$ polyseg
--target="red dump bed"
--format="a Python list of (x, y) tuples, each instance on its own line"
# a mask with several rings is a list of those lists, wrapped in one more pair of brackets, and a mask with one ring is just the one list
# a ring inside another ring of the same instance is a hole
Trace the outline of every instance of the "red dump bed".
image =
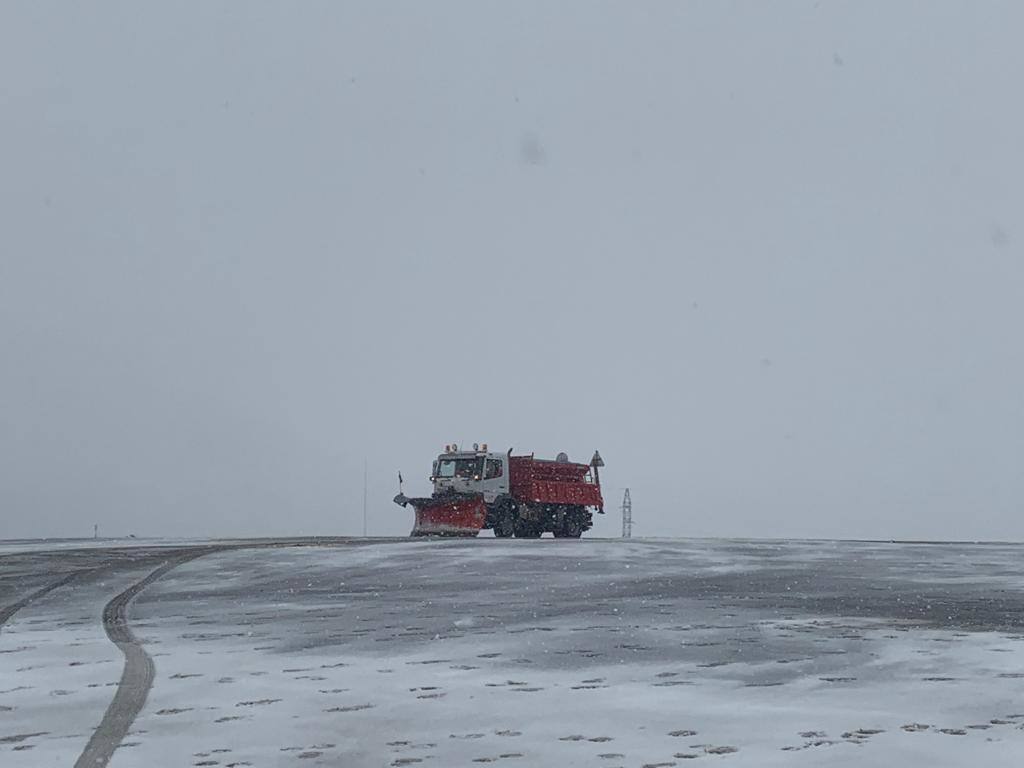
[(511, 456), (509, 460), (510, 474), (510, 494), (519, 501), (602, 507), (603, 501), (599, 486), (589, 480), (590, 466), (583, 464), (536, 459), (531, 456)]

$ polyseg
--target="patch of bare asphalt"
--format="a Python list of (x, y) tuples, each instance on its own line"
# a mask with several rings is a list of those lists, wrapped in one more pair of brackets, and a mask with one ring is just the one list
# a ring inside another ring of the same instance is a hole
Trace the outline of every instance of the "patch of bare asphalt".
[(264, 706), (279, 702), (282, 700), (278, 698), (265, 698), (265, 699), (246, 701), (238, 702), (235, 707), (245, 707)]
[(730, 745), (714, 746), (709, 745), (704, 748), (705, 754), (718, 755), (722, 755), (735, 753), (739, 751), (738, 748)]
[(47, 732), (32, 732), (34, 733), (18, 734), (2, 737), (0, 737), (0, 744), (16, 744), (41, 736), (47, 735)]
[(362, 704), (358, 704), (346, 706), (342, 706), (325, 709), (324, 712), (331, 713), (339, 713), (360, 711), (373, 708), (376, 706), (370, 703), (364, 703)]

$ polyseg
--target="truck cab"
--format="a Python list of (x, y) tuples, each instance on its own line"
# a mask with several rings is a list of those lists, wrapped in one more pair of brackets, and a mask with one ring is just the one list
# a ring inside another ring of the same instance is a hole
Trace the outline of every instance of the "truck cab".
[(474, 446), (473, 451), (461, 451), (455, 446), (446, 446), (445, 452), (439, 455), (434, 462), (431, 479), (435, 496), (447, 493), (481, 493), (485, 503), (492, 504), (500, 497), (509, 493), (509, 457), (504, 454), (487, 452), (487, 446)]

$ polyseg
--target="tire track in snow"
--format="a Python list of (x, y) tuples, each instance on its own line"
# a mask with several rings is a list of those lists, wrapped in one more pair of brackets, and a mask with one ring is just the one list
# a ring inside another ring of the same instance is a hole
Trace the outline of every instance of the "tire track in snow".
[(0, 608), (0, 631), (2, 631), (3, 625), (16, 613), (36, 600), (69, 583), (83, 573), (87, 572), (92, 569), (79, 570), (70, 573), (58, 580), (29, 594), (25, 597), (3, 608)]
[(108, 638), (117, 645), (125, 657), (123, 671), (114, 696), (101, 721), (81, 754), (74, 764), (75, 768), (105, 768), (145, 703), (156, 673), (154, 662), (129, 627), (127, 617), (127, 609), (132, 600), (148, 586), (174, 568), (187, 562), (230, 547), (205, 547), (177, 555), (107, 602), (103, 612), (103, 625)]

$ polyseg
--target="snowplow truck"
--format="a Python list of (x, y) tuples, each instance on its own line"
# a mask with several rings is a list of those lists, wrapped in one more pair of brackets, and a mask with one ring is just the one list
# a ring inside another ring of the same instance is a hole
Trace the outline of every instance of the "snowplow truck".
[(469, 451), (460, 451), (457, 445), (449, 445), (435, 461), (430, 479), (434, 486), (431, 497), (408, 498), (400, 491), (393, 501), (403, 507), (412, 506), (415, 513), (415, 522), (410, 536), (475, 536), (482, 530), (491, 529), (496, 537), (538, 538), (546, 531), (558, 538), (577, 538), (592, 527), (592, 512), (604, 513), (598, 468), (604, 465), (599, 453), (595, 452), (590, 464), (572, 463), (563, 452), (553, 460), (538, 459), (531, 455), (513, 456), (511, 449), (505, 454), (488, 452), (486, 444)]

